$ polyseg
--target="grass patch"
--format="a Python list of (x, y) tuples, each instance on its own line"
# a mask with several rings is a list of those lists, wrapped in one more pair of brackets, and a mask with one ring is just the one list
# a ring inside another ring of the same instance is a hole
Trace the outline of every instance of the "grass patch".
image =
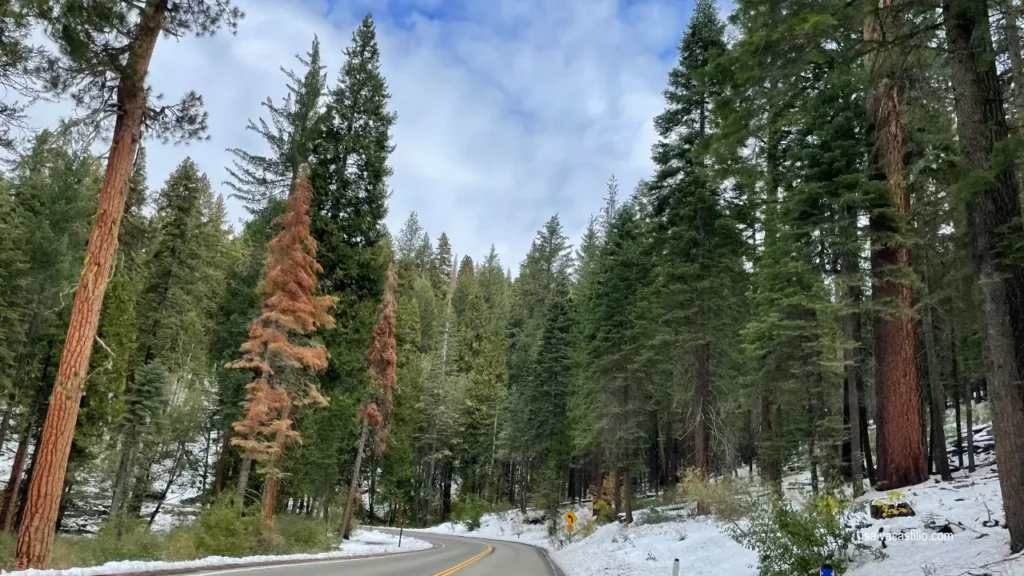
[[(241, 557), (259, 554), (290, 554), (323, 552), (337, 549), (337, 540), (323, 521), (300, 515), (280, 514), (275, 519), (273, 534), (261, 534), (259, 510), (249, 510), (241, 517), (233, 504), (221, 501), (202, 513), (196, 522), (163, 533), (150, 531), (145, 520), (126, 522), (120, 539), (113, 524), (104, 525), (97, 534), (90, 536), (77, 536), (58, 534), (55, 539), (51, 559), (51, 568), (59, 569), (101, 565), (111, 561), (130, 560), (153, 560), (172, 561), (193, 560), (211, 556)], [(0, 534), (0, 570), (13, 570), (16, 545), (16, 534)]]

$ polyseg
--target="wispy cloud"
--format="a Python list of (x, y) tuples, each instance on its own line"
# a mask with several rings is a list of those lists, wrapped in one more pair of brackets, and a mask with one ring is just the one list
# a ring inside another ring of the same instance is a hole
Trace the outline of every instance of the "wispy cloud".
[[(148, 145), (150, 187), (157, 187), (185, 156), (193, 157), (215, 184), (225, 180), (231, 146), (262, 151), (260, 139), (244, 129), (247, 119), (261, 115), (260, 102), (268, 96), (279, 98), (285, 90), (279, 67), (296, 65), (292, 55), (306, 52), (315, 33), (321, 38), (330, 80), (334, 80), (352, 30), (366, 11), (375, 13), (384, 67), (399, 118), (394, 136), (389, 227), (395, 231), (413, 209), (434, 237), (446, 230), (459, 253), (481, 258), (494, 242), (507, 266), (517, 267), (537, 229), (554, 213), (558, 213), (572, 239), (578, 238), (588, 218), (600, 205), (606, 180), (614, 172), (626, 190), (651, 171), (649, 148), (654, 140), (652, 117), (662, 109), (661, 95), (691, 4), (664, 0), (353, 0), (329, 2), (310, 0), (238, 0), (247, 15), (236, 36), (159, 41), (150, 77), (155, 89), (173, 99), (190, 88), (203, 94), (210, 114), (210, 141), (184, 146)], [(67, 106), (40, 106), (33, 111), (33, 124), (42, 127), (71, 112)], [(233, 221), (245, 216), (238, 204), (228, 201)]]

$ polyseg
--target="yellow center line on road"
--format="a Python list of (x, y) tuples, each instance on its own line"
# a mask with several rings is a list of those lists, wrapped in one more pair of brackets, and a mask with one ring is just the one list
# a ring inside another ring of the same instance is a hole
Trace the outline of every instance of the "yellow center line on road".
[(492, 546), (488, 545), (486, 549), (481, 553), (455, 566), (434, 575), (432, 576), (449, 576), (490, 554), (494, 549)]

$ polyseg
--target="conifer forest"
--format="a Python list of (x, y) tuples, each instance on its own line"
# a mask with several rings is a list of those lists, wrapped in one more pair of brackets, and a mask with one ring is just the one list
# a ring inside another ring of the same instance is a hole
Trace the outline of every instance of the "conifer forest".
[[(799, 473), (813, 492), (849, 502), (868, 491), (898, 491), (976, 471), (976, 426), (991, 423), (1006, 555), (1024, 550), (1024, 226), (1020, 178), (1024, 167), (1024, 53), (1019, 0), (738, 0), (727, 6), (696, 0), (665, 83), (648, 177), (632, 183), (607, 172), (603, 203), (581, 237), (571, 237), (556, 214), (538, 214), (536, 235), (521, 263), (501, 258), (494, 245), (454, 246), (445, 230), (429, 229), (414, 211), (394, 230), (385, 221), (392, 189), (395, 113), (372, 15), (353, 30), (338, 69), (327, 69), (316, 37), (279, 77), (281, 85), (247, 126), (261, 146), (232, 149), (227, 182), (215, 182), (187, 157), (157, 186), (147, 181), (147, 143), (198, 141), (210, 135), (201, 86), (183, 85), (178, 102), (159, 99), (147, 82), (156, 45), (189, 35), (231, 37), (247, 20), (233, 0), (0, 0), (0, 141), (5, 159), (0, 176), (0, 569), (71, 567), (103, 562), (319, 552), (343, 543), (359, 525), (423, 527), (504, 511), (540, 511), (554, 526), (568, 505), (629, 525), (645, 503), (745, 479), (781, 495), (785, 478)], [(52, 126), (28, 126), (25, 112), (43, 100), (73, 101), (77, 113)], [(696, 514), (719, 514), (719, 498), (696, 495)], [(230, 222), (227, 203), (245, 207), (243, 222)], [(761, 574), (798, 574), (770, 569), (761, 550)]]

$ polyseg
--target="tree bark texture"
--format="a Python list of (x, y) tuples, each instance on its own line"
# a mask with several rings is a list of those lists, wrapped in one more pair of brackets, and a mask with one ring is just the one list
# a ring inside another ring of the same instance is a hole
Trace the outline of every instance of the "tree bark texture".
[[(1020, 186), (1013, 166), (999, 166), (993, 181), (986, 189), (973, 191), (967, 204), (969, 227), (980, 277), (987, 370), (986, 380), (991, 398), (1000, 484), (1012, 553), (1024, 549), (1024, 394), (1020, 377), (1024, 366), (1024, 271), (1000, 260), (1008, 232), (1020, 232)], [(947, 42), (952, 73), (958, 133), (963, 153), (969, 167), (975, 170), (990, 169), (994, 150), (1009, 134), (988, 24), (988, 7), (985, 0), (943, 0)], [(969, 427), (969, 445), (974, 432)]]
[(132, 167), (141, 134), (141, 126), (147, 103), (145, 81), (153, 52), (163, 26), (168, 0), (150, 0), (145, 6), (129, 47), (128, 71), (119, 78), (116, 97), (118, 112), (103, 182), (98, 201), (98, 209), (91, 231), (84, 264), (75, 297), (60, 364), (44, 425), (39, 457), (29, 490), (15, 557), (17, 569), (48, 568), (67, 466), (82, 394), (82, 387), (87, 375), (104, 295), (109, 278)]
[(900, 61), (891, 40), (899, 34), (899, 17), (890, 0), (880, 0), (878, 8), (865, 22), (864, 38), (870, 49), (866, 64), (874, 85), (868, 97), (869, 130), (874, 142), (874, 163), (887, 184), (889, 195), (883, 210), (871, 214), (871, 228), (876, 234), (885, 235), (872, 251), (872, 267), (875, 278), (873, 301), (891, 309), (875, 318), (874, 329), (878, 421), (877, 426), (878, 480), (891, 490), (927, 480), (927, 461), (922, 431), (920, 378), (917, 363), (918, 337), (913, 315), (913, 291), (910, 278), (911, 258), (910, 248), (897, 238), (903, 236), (911, 211), (910, 198), (906, 188), (905, 171), (906, 146), (902, 87), (893, 69)]

